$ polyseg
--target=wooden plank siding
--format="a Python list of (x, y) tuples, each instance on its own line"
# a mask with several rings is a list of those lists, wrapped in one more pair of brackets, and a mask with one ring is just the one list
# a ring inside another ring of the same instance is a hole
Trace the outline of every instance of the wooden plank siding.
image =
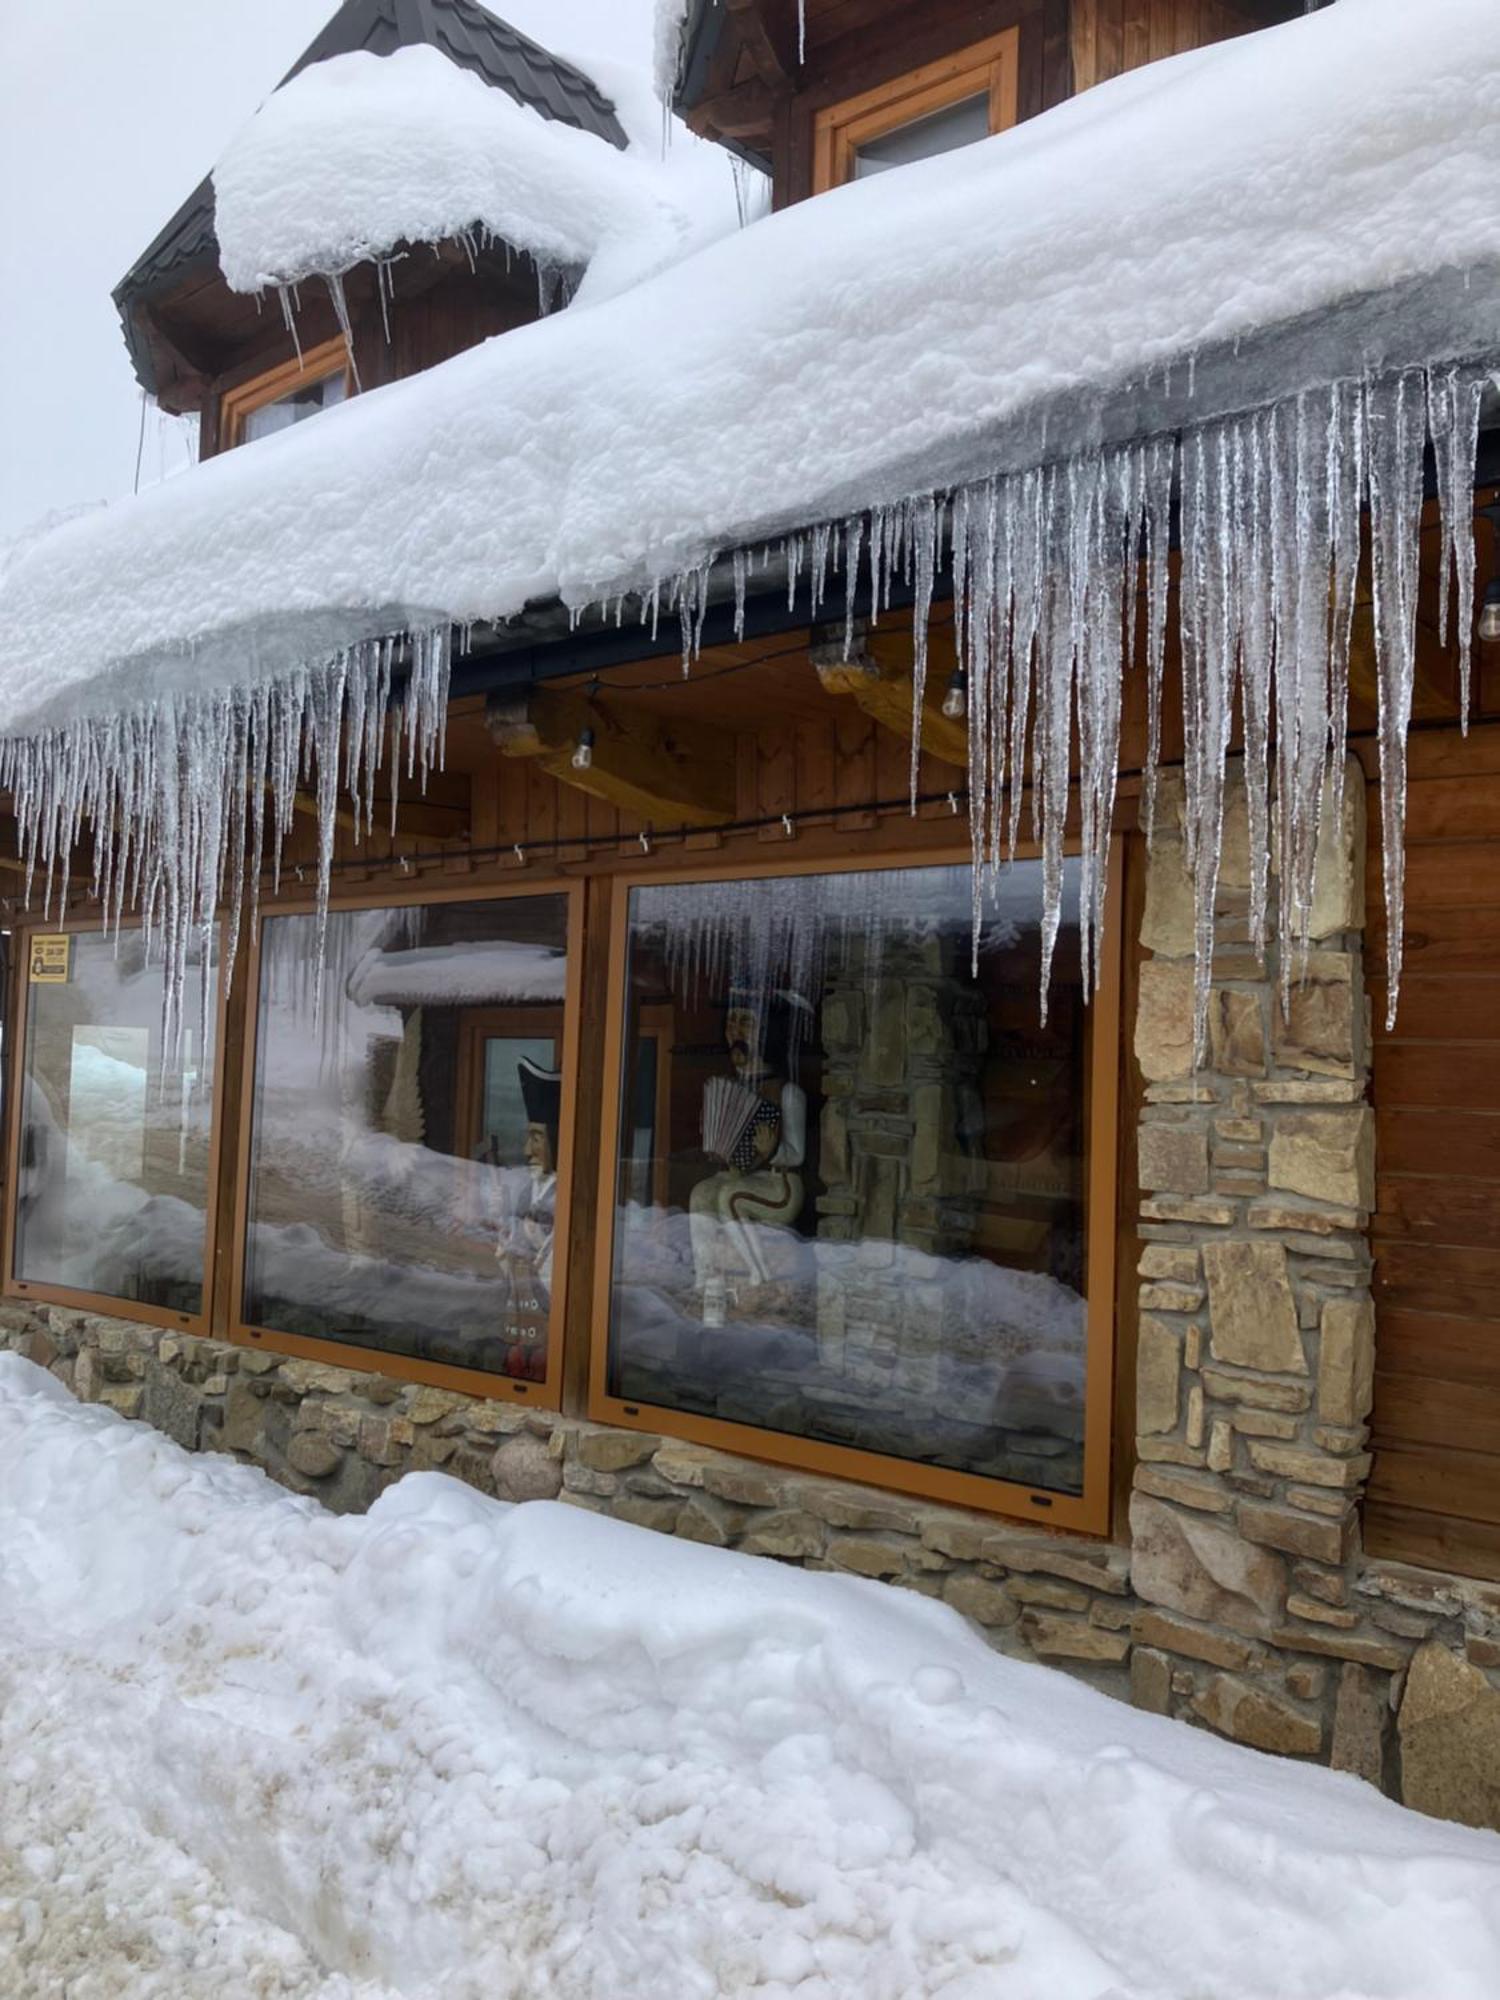
[[(1377, 1145), (1377, 1209), (1374, 1220), (1377, 1369), (1372, 1441), (1375, 1455), (1364, 1521), (1365, 1545), (1373, 1555), (1500, 1579), (1500, 726), (1474, 729), (1465, 743), (1456, 730), (1417, 734), (1411, 740), (1405, 965), (1397, 1024), (1386, 1031), (1383, 968), (1386, 928), (1380, 865), (1378, 787), (1370, 792), (1369, 955)], [(1362, 745), (1368, 774), (1374, 776), (1374, 756)]]
[(1073, 0), (1071, 35), (1074, 89), (1080, 92), (1153, 61), (1233, 37), (1258, 25), (1226, 0)]

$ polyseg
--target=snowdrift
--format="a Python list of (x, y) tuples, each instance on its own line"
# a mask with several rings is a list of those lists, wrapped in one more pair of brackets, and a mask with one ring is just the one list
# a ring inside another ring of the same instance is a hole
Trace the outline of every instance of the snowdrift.
[(506, 1509), (439, 1475), (409, 1474), (362, 1518), (336, 1518), (224, 1459), (188, 1456), (155, 1432), (74, 1401), (40, 1369), (0, 1356), (0, 1985), (40, 1993), (65, 1976), (120, 1995), (318, 1995), (318, 1999), (659, 2000), (664, 1996), (901, 2000), (1178, 2000), (1490, 2000), (1500, 1942), (1500, 1841), (1404, 1813), (1352, 1779), (1261, 1757), (1128, 1710), (1054, 1673), (1002, 1660), (951, 1610), (885, 1587), (686, 1545), (550, 1503)]

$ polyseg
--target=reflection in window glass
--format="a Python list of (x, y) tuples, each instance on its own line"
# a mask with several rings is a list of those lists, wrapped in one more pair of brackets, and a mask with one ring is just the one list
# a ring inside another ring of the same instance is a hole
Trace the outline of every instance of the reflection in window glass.
[(202, 1310), (212, 1091), (214, 1001), (198, 1007), (189, 997), (186, 1023), (163, 1048), (163, 967), (148, 961), (140, 933), (127, 931), (117, 940), (97, 932), (30, 938), (15, 1239), (16, 1278), (194, 1315)]
[[(1077, 864), (1070, 863), (1047, 1025), (1040, 1025), (1041, 864), (1019, 863), (1006, 874), (973, 969), (970, 869), (959, 866), (637, 888), (630, 895), (627, 1011), (609, 1357), (609, 1392), (630, 1401), (1076, 1495), (1082, 1491), (1086, 1309), (1084, 1295), (1085, 1012), (1079, 959)], [(670, 1067), (656, 1123), (643, 1126), (640, 1044), (647, 1020)]]
[(299, 385), (285, 394), (255, 406), (245, 412), (240, 423), (239, 442), (249, 442), (285, 429), (346, 399), (347, 381), (345, 369), (341, 368), (313, 382)]
[(316, 919), (280, 916), (263, 922), (243, 1316), (249, 1325), (528, 1379), (543, 1380), (553, 1292), (567, 927), (566, 898), (549, 896), (331, 913), (320, 1016), (315, 981)]
[(986, 91), (923, 117), (907, 122), (859, 146), (854, 154), (854, 178), (863, 178), (922, 159), (955, 150), (990, 136), (990, 100)]

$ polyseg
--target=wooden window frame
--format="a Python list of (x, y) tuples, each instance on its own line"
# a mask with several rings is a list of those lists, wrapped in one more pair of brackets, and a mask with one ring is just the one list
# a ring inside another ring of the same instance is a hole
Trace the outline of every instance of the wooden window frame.
[(483, 1080), (483, 1059), (479, 1045), (490, 1039), (551, 1038), (561, 1059), (565, 1022), (565, 1007), (541, 1002), (534, 1009), (518, 1004), (500, 1004), (464, 1009), (471, 1017), (464, 1021), (459, 1039), (456, 1067), (456, 1089), (460, 1110), (455, 1123), (455, 1143), (460, 1158), (472, 1158), (479, 1141), (478, 1092)]
[[(736, 867), (725, 863), (669, 869), (632, 869), (613, 878), (604, 1049), (605, 1100), (602, 1107), (592, 1326), (590, 1330), (587, 1413), (592, 1421), (716, 1448), (746, 1457), (1043, 1525), (1103, 1536), (1111, 1531), (1114, 1410), (1121, 1036), (1123, 838), (1112, 841), (1095, 993), (1086, 1014), (1085, 1068), (1088, 1096), (1084, 1177), (1087, 1288), (1083, 1488), (1075, 1497), (846, 1446), (829, 1444), (719, 1418), (708, 1418), (612, 1395), (607, 1391), (622, 1103), (622, 1065), (628, 1006), (629, 896), (634, 889), (652, 886), (970, 864), (969, 846), (903, 847), (887, 852)], [(1035, 858), (1037, 850), (1017, 848), (1018, 857)]]
[(261, 1035), (260, 976), (264, 927), (282, 917), (314, 914), (317, 905), (307, 898), (264, 908), (254, 939), (243, 950), (245, 1005), (239, 1076), (239, 1110), (232, 1222), (228, 1243), (227, 1339), (236, 1345), (408, 1382), (432, 1385), (490, 1401), (509, 1400), (552, 1410), (561, 1409), (564, 1384), (564, 1338), (567, 1316), (573, 1160), (575, 1156), (583, 941), (583, 881), (577, 878), (543, 878), (522, 883), (466, 884), (460, 888), (412, 887), (371, 891), (330, 905), (331, 917), (358, 910), (563, 897), (566, 905), (566, 969), (560, 1040), (562, 1076), (551, 1302), (545, 1378), (525, 1381), (484, 1370), (396, 1354), (376, 1347), (293, 1334), (254, 1325), (244, 1315), (250, 1177), (255, 1135), (255, 1080)]
[(967, 99), (985, 94), (989, 99), (991, 135), (1016, 125), (1019, 114), (1020, 27), (1014, 27), (819, 111), (814, 120), (813, 193), (821, 193), (852, 180), (856, 151), (871, 141)]
[(347, 345), (342, 335), (309, 348), (290, 361), (256, 375), (221, 394), (219, 412), (220, 450), (233, 449), (242, 443), (245, 420), (250, 414), (300, 387), (309, 387), (336, 374), (344, 375), (346, 394), (353, 392), (353, 381)]
[[(226, 1037), (229, 985), (223, 954), (223, 928), (216, 927), (214, 1070), (210, 1096), (210, 1123), (205, 1175), (204, 1244), (201, 1305), (196, 1315), (104, 1294), (21, 1279), (16, 1271), (20, 1147), (28, 1068), (30, 938), (40, 935), (113, 935), (112, 925), (95, 916), (49, 922), (27, 921), (13, 926), (12, 1006), (8, 1034), (7, 1174), (3, 1224), (3, 1278), (0, 1295), (30, 1303), (54, 1305), (175, 1331), (213, 1336), (216, 1261), (220, 1246), (220, 1197), (226, 1073), (230, 1061)], [(121, 931), (139, 931), (138, 920), (121, 924)]]

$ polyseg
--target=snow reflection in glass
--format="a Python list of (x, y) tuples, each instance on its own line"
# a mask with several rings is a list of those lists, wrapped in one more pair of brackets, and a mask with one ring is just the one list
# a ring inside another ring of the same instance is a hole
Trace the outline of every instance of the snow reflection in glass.
[(1087, 1022), (1078, 950), (1079, 864), (1067, 863), (1062, 928), (1046, 1026), (1038, 1022), (1043, 895), (1041, 863), (1020, 862), (1003, 877), (974, 969), (970, 868), (949, 866), (640, 887), (631, 892), (627, 1008), (609, 1354), (609, 1392), (627, 1400), (1075, 1495), (1082, 1490), (1086, 1327), (1084, 1186)]
[(185, 1023), (167, 1046), (163, 1042), (164, 969), (150, 961), (140, 932), (125, 931), (118, 938), (94, 931), (31, 941), (27, 981), (20, 1145), (16, 1198), (14, 1274), (19, 1280), (197, 1315), (202, 1308), (214, 1058), (214, 978), (196, 945), (191, 952)]
[(543, 1380), (550, 1323), (560, 1127), (567, 899), (541, 896), (331, 913), (321, 1011), (315, 985), (316, 922), (312, 916), (276, 917), (263, 924), (243, 1315), (246, 1324), (525, 1379)]

